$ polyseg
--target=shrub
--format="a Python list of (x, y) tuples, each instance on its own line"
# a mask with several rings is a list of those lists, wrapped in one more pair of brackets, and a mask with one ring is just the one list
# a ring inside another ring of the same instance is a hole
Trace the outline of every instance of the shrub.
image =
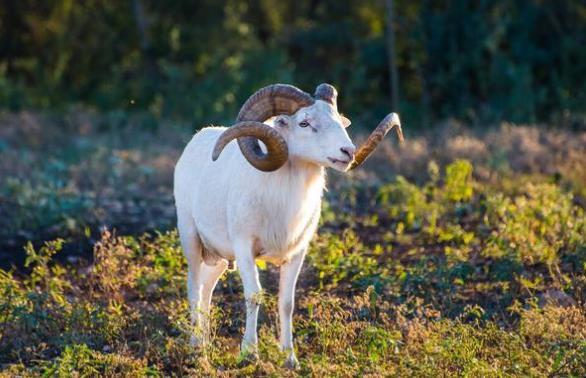
[(529, 183), (518, 189), (521, 193), (510, 197), (499, 193), (489, 195), (485, 201), (486, 211), (484, 223), (493, 230), (487, 240), (486, 247), (483, 252), (485, 256), (493, 258), (506, 258), (521, 262), (526, 265), (545, 264), (551, 269), (557, 267), (563, 255), (581, 253), (586, 243), (586, 218), (583, 209), (573, 204), (572, 195), (563, 191), (554, 184), (535, 184)]

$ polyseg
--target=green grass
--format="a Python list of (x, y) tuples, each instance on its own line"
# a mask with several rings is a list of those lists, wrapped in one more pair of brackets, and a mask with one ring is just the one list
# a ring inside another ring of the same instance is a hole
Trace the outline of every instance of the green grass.
[[(490, 167), (494, 154), (481, 158), (458, 156), (431, 159), (426, 155), (418, 175), (411, 174), (408, 167), (398, 170), (399, 176), (381, 174), (377, 169), (381, 160), (393, 165), (395, 155), (378, 154), (371, 166), (351, 178), (333, 174), (320, 225), (300, 277), (294, 321), (296, 349), (302, 367), (294, 373), (281, 368), (285, 356), (278, 349), (275, 269), (269, 265), (260, 272), (266, 292), (259, 320), (260, 362), (240, 367), (238, 352), (245, 314), (241, 283), (236, 271), (224, 275), (214, 295), (212, 345), (204, 351), (191, 349), (185, 279), (185, 264), (175, 229), (144, 234), (137, 228), (126, 237), (118, 232), (103, 231), (96, 238), (98, 222), (87, 214), (99, 202), (91, 202), (89, 207), (73, 205), (83, 197), (98, 201), (89, 193), (101, 185), (120, 185), (122, 194), (107, 188), (99, 201), (136, 201), (124, 211), (111, 204), (102, 208), (105, 220), (143, 206), (144, 222), (154, 222), (144, 215), (154, 206), (144, 199), (154, 197), (151, 191), (132, 190), (128, 179), (157, 190), (166, 202), (169, 164), (156, 165), (168, 145), (180, 143), (169, 136), (163, 147), (135, 150), (132, 144), (114, 147), (107, 134), (95, 134), (96, 142), (82, 147), (94, 152), (100, 142), (107, 151), (118, 150), (122, 160), (97, 163), (86, 172), (96, 175), (92, 184), (73, 174), (88, 163), (79, 146), (61, 151), (63, 166), (59, 174), (51, 174), (41, 157), (48, 153), (41, 150), (32, 154), (37, 168), (28, 180), (13, 172), (1, 187), (4, 193), (22, 193), (15, 197), (26, 213), (11, 212), (29, 230), (44, 230), (45, 224), (31, 224), (28, 219), (63, 219), (64, 214), (80, 221), (70, 229), (58, 227), (53, 232), (64, 239), (26, 244), (25, 267), (0, 270), (0, 368), (4, 376), (356, 376), (581, 377), (586, 375), (586, 219), (583, 200), (584, 182), (561, 166), (558, 176), (529, 167), (520, 168), (512, 157), (505, 159), (510, 168)], [(79, 237), (96, 237), (91, 258), (66, 260), (73, 253), (66, 247)], [(66, 176), (71, 198), (32, 184), (42, 176), (51, 181)], [(151, 229), (164, 228), (173, 221), (164, 216)], [(49, 207), (34, 206), (48, 197), (57, 202)], [(15, 192), (15, 181), (29, 182)], [(574, 149), (573, 156), (584, 159), (581, 149)], [(136, 169), (149, 164), (157, 169)]]

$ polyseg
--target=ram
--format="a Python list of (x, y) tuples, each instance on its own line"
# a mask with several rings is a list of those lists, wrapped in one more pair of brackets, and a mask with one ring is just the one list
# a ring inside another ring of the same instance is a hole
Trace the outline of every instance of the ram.
[(337, 90), (329, 84), (319, 84), (313, 97), (292, 85), (274, 84), (259, 90), (244, 103), (233, 127), (207, 127), (198, 132), (187, 145), (175, 168), (174, 191), (181, 244), (188, 262), (188, 297), (192, 321), (196, 331), (192, 337), (193, 345), (205, 344), (209, 336), (209, 312), (212, 292), (219, 278), (232, 261), (236, 261), (243, 284), (246, 303), (246, 324), (241, 349), (242, 354), (250, 358), (257, 358), (257, 319), (261, 287), (255, 260), (262, 259), (280, 266), (279, 298), (280, 346), (287, 354), (285, 366), (292, 368), (297, 365), (292, 338), (292, 317), (296, 281), (310, 241), (316, 230), (320, 214), (326, 166), (343, 172), (357, 167), (364, 161), (389, 130), (395, 127), (401, 141), (402, 135), (398, 115), (390, 113), (357, 151), (345, 130), (351, 122), (337, 111)]

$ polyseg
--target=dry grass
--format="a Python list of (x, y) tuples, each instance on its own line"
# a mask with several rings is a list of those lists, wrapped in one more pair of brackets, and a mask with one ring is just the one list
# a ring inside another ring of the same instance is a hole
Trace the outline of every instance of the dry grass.
[[(0, 270), (0, 365), (4, 376), (433, 376), (586, 376), (586, 312), (586, 217), (584, 212), (586, 133), (507, 125), (485, 131), (465, 129), (452, 121), (427, 134), (409, 135), (400, 151), (390, 139), (363, 168), (349, 176), (332, 172), (320, 228), (300, 277), (295, 324), (296, 345), (302, 369), (292, 373), (281, 368), (283, 357), (277, 347), (275, 268), (262, 271), (263, 286), (268, 288), (261, 315), (260, 338), (261, 362), (241, 368), (238, 363), (238, 346), (244, 324), (242, 289), (236, 272), (225, 276), (216, 290), (213, 345), (204, 352), (189, 348), (189, 326), (185, 290), (185, 263), (178, 245), (171, 192), (172, 166), (191, 134), (184, 125), (161, 124), (157, 131), (141, 132), (140, 118), (75, 112), (60, 118), (27, 113), (3, 115), (0, 121), (0, 241), (4, 268), (16, 261), (17, 271)], [(66, 239), (42, 245), (41, 241), (58, 237)], [(170, 232), (136, 236), (158, 229)], [(104, 224), (117, 232), (99, 232)], [(35, 245), (22, 249), (28, 239)]]

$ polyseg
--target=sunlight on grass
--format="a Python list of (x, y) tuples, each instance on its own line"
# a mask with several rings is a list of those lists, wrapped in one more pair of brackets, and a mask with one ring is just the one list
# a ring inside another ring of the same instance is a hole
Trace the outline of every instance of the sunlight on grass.
[[(306, 268), (302, 271), (295, 322), (302, 375), (372, 375), (425, 376), (436, 375), (501, 376), (584, 375), (586, 353), (585, 310), (550, 301), (544, 306), (537, 306), (544, 293), (559, 293), (583, 303), (586, 290), (586, 220), (583, 209), (572, 201), (572, 195), (553, 183), (521, 182), (509, 189), (477, 182), (472, 175), (473, 168), (469, 161), (457, 160), (441, 172), (431, 164), (429, 180), (418, 186), (401, 177), (379, 186), (374, 206), (366, 215), (357, 206), (344, 213), (334, 212), (332, 203), (325, 203), (322, 230), (312, 244)], [(161, 376), (175, 374), (207, 376), (222, 372), (228, 375), (281, 375), (283, 355), (278, 351), (275, 282), (268, 282), (261, 316), (260, 339), (261, 362), (243, 368), (238, 363), (238, 345), (243, 326), (244, 307), (240, 282), (232, 272), (223, 278), (214, 300), (212, 345), (204, 351), (194, 351), (188, 344), (190, 331), (185, 289), (185, 265), (175, 231), (137, 237), (115, 235), (106, 230), (93, 250), (93, 263), (61, 264), (52, 259), (62, 251), (63, 240), (47, 242), (39, 248), (27, 245), (27, 276), (0, 269), (0, 360), (6, 375), (46, 375)], [(360, 185), (340, 191), (340, 196), (362, 198)], [(276, 274), (270, 265), (263, 274)]]

